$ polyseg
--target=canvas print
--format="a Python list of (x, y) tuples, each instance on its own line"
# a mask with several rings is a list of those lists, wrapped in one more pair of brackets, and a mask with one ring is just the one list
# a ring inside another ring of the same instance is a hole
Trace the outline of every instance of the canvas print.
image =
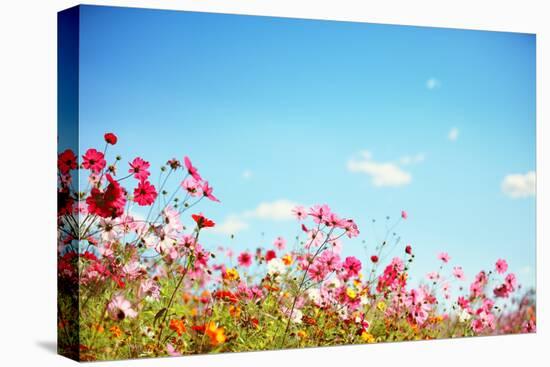
[(503, 335), (536, 332), (535, 175), (535, 35), (515, 33), (96, 6), (79, 6), (59, 13), (58, 234), (58, 353), (80, 361), (93, 361)]

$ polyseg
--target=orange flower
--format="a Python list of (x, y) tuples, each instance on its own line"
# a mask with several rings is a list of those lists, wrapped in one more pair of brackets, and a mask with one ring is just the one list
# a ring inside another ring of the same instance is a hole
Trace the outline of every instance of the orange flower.
[(174, 331), (179, 335), (177, 336), (181, 336), (186, 330), (183, 320), (179, 319), (171, 319), (170, 322), (169, 328)]
[(97, 325), (94, 325), (94, 329), (99, 333), (103, 333), (104, 331), (104, 327), (99, 324), (95, 324)]
[(238, 318), (240, 316), (241, 312), (241, 311), (240, 307), (232, 305), (230, 305), (229, 310), (230, 315), (235, 318)]
[(122, 335), (122, 331), (118, 326), (114, 325), (108, 330), (111, 332), (113, 336), (117, 338), (121, 336)]
[(224, 328), (220, 327), (219, 327), (213, 322), (209, 322), (206, 328), (206, 333), (207, 335), (210, 339), (211, 344), (214, 346), (224, 343), (226, 340), (225, 331), (224, 333)]

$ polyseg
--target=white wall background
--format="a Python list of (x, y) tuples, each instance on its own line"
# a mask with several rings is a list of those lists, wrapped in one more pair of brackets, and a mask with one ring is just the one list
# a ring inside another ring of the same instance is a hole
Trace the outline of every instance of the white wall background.
[[(0, 366), (26, 365), (34, 362), (40, 366), (70, 365), (74, 363), (55, 354), (56, 322), (55, 182), (56, 166), (56, 12), (78, 3), (64, 0), (17, 0), (2, 2), (0, 6), (0, 218)], [(101, 366), (144, 365), (173, 366), (283, 366), (288, 364), (314, 366), (378, 365), (383, 363), (398, 366), (460, 366), (479, 365), (502, 366), (540, 364), (536, 361), (548, 355), (550, 329), (548, 251), (544, 248), (549, 239), (550, 208), (548, 187), (550, 142), (548, 123), (550, 95), (550, 24), (544, 0), (501, 1), (485, 0), (402, 0), (398, 1), (338, 0), (327, 1), (319, 0), (115, 0), (109, 1), (89, 1), (85, 3), (294, 17), (358, 21), (537, 33), (537, 68), (538, 248), (538, 334), (530, 335), (325, 348), (271, 352), (246, 353), (123, 362), (104, 362)]]

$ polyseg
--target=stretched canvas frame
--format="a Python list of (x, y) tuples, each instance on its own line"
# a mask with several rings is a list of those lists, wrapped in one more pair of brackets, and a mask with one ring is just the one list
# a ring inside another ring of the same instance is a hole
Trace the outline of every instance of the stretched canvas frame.
[(521, 34), (112, 7), (78, 6), (58, 13), (58, 346), (60, 355), (85, 361), (308, 347), (536, 332), (535, 263), (535, 35)]

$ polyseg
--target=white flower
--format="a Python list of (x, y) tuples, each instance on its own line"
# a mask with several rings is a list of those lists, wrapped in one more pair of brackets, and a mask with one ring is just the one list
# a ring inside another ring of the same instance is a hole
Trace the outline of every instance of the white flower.
[(333, 278), (324, 282), (324, 287), (328, 289), (336, 289), (340, 287), (341, 285), (341, 283), (339, 279), (337, 278)]
[(284, 273), (286, 269), (286, 267), (282, 259), (278, 258), (275, 258), (270, 260), (267, 264), (267, 266), (268, 274), (273, 276), (274, 275), (279, 275)]
[(291, 317), (291, 321), (295, 323), (302, 323), (302, 319), (303, 315), (302, 311), (300, 310), (295, 309), (292, 314)]
[(471, 317), (470, 313), (467, 310), (463, 309), (462, 309), (460, 313), (458, 315), (460, 322), (464, 322), (469, 320)]
[(120, 237), (120, 235), (117, 221), (113, 219), (107, 218), (101, 218), (98, 225), (101, 230), (101, 237), (104, 242), (110, 242), (114, 241)]
[(107, 310), (113, 320), (117, 320), (120, 321), (127, 317), (130, 318), (134, 318), (137, 316), (137, 312), (132, 309), (132, 305), (129, 301), (125, 299), (123, 295), (116, 295), (110, 302), (107, 307)]
[(319, 289), (313, 288), (306, 290), (307, 295), (310, 300), (316, 304), (321, 304), (322, 300), (321, 294)]

